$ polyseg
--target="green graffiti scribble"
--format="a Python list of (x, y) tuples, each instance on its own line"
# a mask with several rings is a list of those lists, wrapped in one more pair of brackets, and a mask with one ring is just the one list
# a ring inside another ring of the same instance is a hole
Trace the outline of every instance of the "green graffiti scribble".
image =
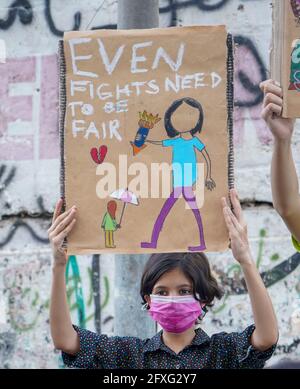
[(220, 313), (226, 306), (226, 300), (228, 299), (229, 295), (229, 294), (227, 291), (226, 294), (225, 293), (223, 304), (215, 310), (212, 309), (212, 313), (215, 314)]
[(39, 295), (37, 291), (35, 293), (35, 298), (32, 303), (33, 308), (35, 305), (36, 307), (37, 302), (39, 298)]
[(262, 261), (263, 250), (264, 246), (264, 239), (266, 236), (266, 231), (265, 229), (261, 229), (259, 233), (260, 238), (259, 243), (258, 253), (257, 257), (256, 264), (257, 269), (259, 269), (260, 265)]
[[(83, 294), (81, 283), (81, 279), (78, 264), (76, 258), (73, 254), (69, 259), (67, 263), (66, 272), (65, 274), (67, 286), (70, 281), (74, 282), (74, 286), (68, 289), (67, 294), (67, 298), (69, 306), (71, 310), (77, 307), (78, 319), (79, 326), (82, 328), (85, 328), (86, 317), (85, 316), (85, 310)], [(71, 307), (71, 296), (75, 291), (75, 298), (76, 302)], [(74, 276), (69, 277), (70, 267)]]
[(39, 313), (37, 314), (35, 318), (31, 323), (26, 325), (22, 325), (22, 326), (18, 324), (15, 320), (13, 315), (11, 311), (10, 313), (10, 322), (13, 329), (17, 332), (26, 332), (33, 329), (35, 326), (37, 322), (39, 315)]
[[(263, 251), (265, 242), (264, 241), (267, 235), (267, 233), (266, 229), (261, 229), (259, 234), (260, 236), (259, 247), (257, 259), (256, 264), (256, 266), (259, 270), (260, 265), (262, 261), (263, 255)], [(275, 261), (279, 260), (280, 257), (278, 253), (275, 253), (271, 255), (270, 259), (271, 261)]]
[(270, 259), (273, 261), (276, 261), (280, 258), (278, 253), (276, 253), (272, 255)]
[(91, 314), (85, 319), (85, 323), (86, 323), (92, 319), (93, 319), (95, 314), (93, 313)]
[[(41, 310), (38, 311), (35, 317), (32, 321), (31, 323), (24, 325), (20, 325), (15, 319), (14, 314), (14, 310), (12, 306), (15, 303), (9, 303), (9, 312), (10, 322), (13, 329), (17, 332), (25, 332), (33, 329), (35, 326), (39, 317)], [(32, 307), (36, 305), (38, 300), (39, 300), (39, 295), (37, 291), (36, 290), (34, 299), (31, 303)], [(21, 295), (20, 297), (21, 299), (25, 297), (30, 291), (30, 288), (27, 287), (27, 288), (23, 290)], [(9, 301), (13, 301), (14, 299), (12, 292), (10, 292), (9, 299)], [(41, 309), (43, 306), (42, 304)]]
[(227, 275), (229, 276), (229, 274), (233, 271), (235, 273), (236, 273), (240, 274), (241, 272), (241, 266), (238, 264), (234, 264), (232, 265), (231, 265), (227, 271)]
[(103, 303), (101, 305), (101, 309), (102, 309), (108, 304), (110, 296), (110, 290), (109, 281), (107, 276), (104, 276), (104, 283), (105, 293), (105, 297)]

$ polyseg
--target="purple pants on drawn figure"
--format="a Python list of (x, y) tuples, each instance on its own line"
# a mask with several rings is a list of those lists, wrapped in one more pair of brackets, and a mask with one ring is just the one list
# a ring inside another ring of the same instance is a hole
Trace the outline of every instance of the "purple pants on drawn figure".
[(158, 216), (154, 225), (152, 233), (151, 242), (141, 242), (141, 248), (157, 248), (157, 242), (165, 220), (167, 216), (181, 194), (185, 200), (189, 205), (196, 219), (199, 231), (200, 242), (200, 246), (189, 246), (188, 249), (190, 251), (198, 251), (205, 250), (206, 248), (204, 237), (203, 227), (202, 220), (197, 204), (196, 199), (192, 187), (175, 187), (171, 193), (169, 197), (165, 202)]

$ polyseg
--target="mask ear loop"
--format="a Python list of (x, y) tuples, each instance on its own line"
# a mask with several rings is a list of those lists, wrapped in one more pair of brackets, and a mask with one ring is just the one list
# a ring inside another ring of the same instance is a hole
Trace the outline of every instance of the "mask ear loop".
[(141, 309), (142, 311), (146, 311), (148, 309), (149, 305), (147, 302), (146, 303), (142, 305)]
[(202, 313), (201, 314), (199, 317), (200, 321), (201, 319), (202, 321), (205, 316), (207, 312), (206, 304), (202, 303), (201, 300), (200, 295), (201, 294), (197, 293), (195, 295), (198, 300), (200, 304)]
[(200, 303), (201, 308), (202, 312), (202, 314), (200, 316), (200, 320), (204, 320), (203, 319), (205, 316), (207, 312), (207, 309), (205, 304), (202, 305), (202, 303)]

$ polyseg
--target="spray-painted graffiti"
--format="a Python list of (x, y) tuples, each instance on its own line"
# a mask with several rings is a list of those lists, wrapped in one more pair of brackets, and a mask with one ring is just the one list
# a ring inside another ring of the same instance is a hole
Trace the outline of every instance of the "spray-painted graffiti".
[(277, 353), (291, 354), (291, 353), (295, 352), (295, 351), (300, 344), (300, 338), (296, 338), (288, 345), (278, 345), (277, 348)]
[[(49, 240), (46, 236), (44, 237), (37, 233), (31, 225), (23, 219), (27, 216), (30, 216), (30, 218), (49, 219), (49, 217), (52, 217), (52, 213), (48, 212), (45, 208), (42, 196), (38, 196), (36, 200), (40, 211), (35, 213), (26, 214), (22, 211), (19, 218), (13, 223), (11, 225), (8, 232), (4, 238), (0, 240), (0, 248), (4, 247), (11, 242), (19, 228), (23, 228), (29, 232), (33, 240), (40, 243), (45, 244), (49, 244)], [(3, 185), (3, 189), (7, 189), (6, 188), (13, 178), (16, 170), (15, 168), (12, 168), (8, 176), (4, 181)], [(0, 180), (1, 178), (1, 171), (2, 173), (6, 170), (1, 168), (6, 166), (2, 165), (0, 168)], [(10, 219), (10, 216), (2, 215), (2, 220)], [(6, 207), (10, 209), (11, 205), (9, 202), (6, 202)], [(0, 193), (1, 196), (1, 190)]]
[[(67, 298), (71, 311), (76, 308), (78, 313), (78, 323), (80, 327), (85, 328), (86, 319), (85, 314), (85, 308), (82, 289), (82, 285), (78, 266), (77, 261), (75, 256), (70, 256), (67, 264), (66, 271), (66, 284), (69, 285), (72, 281), (73, 286), (67, 288)], [(76, 300), (75, 304), (71, 305), (70, 298), (73, 291), (75, 294), (75, 298)], [(69, 271), (71, 267), (73, 276), (69, 277)]]
[[(37, 326), (40, 316), (47, 311), (47, 316), (50, 300), (48, 295), (41, 295), (37, 280), (47, 280), (49, 272), (49, 262), (36, 260), (21, 265), (15, 266), (4, 271), (2, 279), (4, 288), (3, 288), (7, 301), (9, 321), (13, 330), (18, 333), (24, 332), (32, 330)], [(101, 311), (108, 305), (110, 297), (110, 287), (108, 278), (105, 274), (103, 277), (104, 293), (101, 304), (100, 289), (100, 270), (99, 255), (92, 256), (92, 267), (87, 267), (88, 275), (88, 283), (83, 284), (76, 256), (70, 256), (66, 270), (67, 299), (71, 312), (77, 313), (77, 317), (76, 324), (85, 329), (90, 320), (94, 319), (95, 329), (99, 334), (101, 331)], [(113, 319), (110, 315), (102, 319), (104, 324)], [(87, 311), (92, 312), (87, 316)], [(86, 291), (84, 298), (84, 287)]]
[[(92, 258), (92, 267), (91, 271), (92, 283), (93, 296), (95, 313), (94, 316), (94, 324), (96, 332), (100, 334), (101, 332), (101, 306), (100, 295), (101, 297), (100, 290), (100, 256), (99, 254), (95, 254)], [(107, 291), (108, 292), (105, 297), (107, 297), (106, 298), (108, 302), (109, 296), (109, 285), (106, 286), (108, 286)], [(107, 276), (106, 278), (106, 282), (108, 282)]]
[(6, 18), (4, 19), (0, 19), (0, 29), (4, 29), (5, 30), (12, 26), (18, 16), (20, 21), (23, 25), (31, 24), (33, 17), (32, 7), (29, 1), (25, 0), (16, 0), (9, 6), (8, 10), (8, 14)]
[(45, 237), (45, 238), (36, 233), (32, 227), (26, 222), (20, 219), (17, 219), (10, 227), (8, 234), (1, 240), (0, 241), (0, 248), (4, 247), (6, 245), (12, 240), (18, 229), (22, 227), (26, 229), (30, 234), (33, 239), (41, 243), (45, 244), (49, 243), (49, 239)]
[[(109, 281), (107, 276), (103, 276), (104, 293), (103, 298), (103, 302), (101, 302), (100, 289), (100, 255), (93, 255), (92, 260), (92, 266), (88, 268), (89, 282), (86, 286), (89, 290), (86, 302), (83, 297), (83, 289), (82, 282), (76, 256), (70, 256), (67, 267), (66, 272), (67, 295), (70, 312), (77, 311), (78, 323), (82, 328), (86, 328), (87, 322), (94, 318), (94, 325), (96, 332), (101, 333), (101, 311), (108, 305), (110, 294), (110, 290)], [(88, 316), (86, 316), (86, 310), (92, 306), (94, 302), (94, 308), (92, 313)], [(103, 319), (103, 324), (105, 324), (113, 318), (110, 316)]]
[(57, 113), (58, 94), (57, 57), (55, 55), (30, 57), (9, 60), (2, 66), (0, 90), (1, 105), (0, 110), (1, 119), (0, 124), (0, 135), (1, 139), (0, 148), (1, 160), (34, 160), (58, 158), (58, 140), (57, 129), (58, 111)]
[[(0, 196), (2, 193), (8, 186), (14, 178), (15, 177), (16, 169), (15, 167), (12, 167), (5, 178), (2, 177), (4, 177), (4, 174), (7, 168), (7, 166), (5, 165), (1, 165), (0, 168)], [(3, 178), (3, 182), (2, 181)]]
[(0, 333), (0, 364), (1, 368), (8, 368), (7, 363), (8, 360), (13, 357), (14, 350), (15, 348), (16, 338), (16, 334), (12, 332), (2, 332), (4, 333)]
[[(18, 17), (20, 21), (24, 25), (31, 24), (34, 18), (33, 8), (29, 0), (15, 0), (9, 7), (8, 14), (5, 19), (0, 19), (0, 29), (6, 30), (12, 26), (16, 21)], [(50, 29), (53, 34), (58, 36), (62, 36), (64, 31), (57, 29), (53, 20), (51, 12), (51, 0), (45, 0), (44, 5), (44, 14), (48, 25)], [(80, 28), (81, 20), (81, 16), (82, 16), (80, 12), (76, 12), (74, 16), (74, 24), (71, 30), (77, 30)]]
[[(300, 264), (300, 253), (295, 253), (295, 254), (269, 270), (261, 273), (262, 278), (266, 287), (269, 287), (284, 279), (294, 271), (295, 271)], [(241, 271), (239, 265), (233, 265), (226, 273), (218, 269), (214, 269), (218, 275), (221, 281), (221, 283), (228, 295), (241, 295), (247, 293), (245, 281), (241, 276)], [(229, 274), (233, 271), (234, 275), (230, 277)]]
[(11, 207), (11, 203), (5, 194), (6, 194), (6, 190), (11, 183), (15, 177), (16, 171), (16, 167), (10, 167), (8, 172), (6, 174), (7, 169), (7, 165), (0, 165), (0, 199), (4, 193), (4, 207), (1, 209), (10, 209)]
[(42, 301), (38, 288), (38, 285), (32, 286), (37, 275), (41, 276), (46, 274), (48, 267), (45, 262), (39, 261), (32, 261), (25, 264), (5, 271), (3, 277), (3, 283), (5, 288), (4, 293), (7, 294), (9, 322), (15, 332), (23, 332), (31, 330), (36, 326), (39, 318), (45, 307), (45, 305)]
[[(177, 12), (182, 9), (186, 9), (190, 7), (196, 7), (200, 10), (208, 12), (216, 10), (221, 8), (232, 0), (187, 0), (183, 1), (177, 0), (168, 0), (166, 5), (162, 6), (160, 9), (160, 13), (171, 13), (171, 21), (170, 26), (177, 22)], [(0, 19), (0, 29), (6, 30), (13, 26), (17, 19), (24, 25), (32, 24), (34, 18), (34, 10), (29, 0), (15, 0), (8, 8), (8, 13), (5, 19)], [(62, 37), (65, 30), (79, 30), (81, 27), (82, 13), (78, 11), (74, 13), (74, 23), (71, 28), (67, 27), (64, 29), (58, 29), (55, 24), (51, 11), (51, 0), (44, 0), (44, 15), (48, 26), (51, 32), (56, 36)], [(91, 29), (102, 28), (116, 28), (116, 24), (111, 24), (107, 25), (95, 26)]]
[(191, 7), (196, 8), (196, 6), (199, 10), (209, 12), (217, 10), (228, 4), (232, 0), (215, 0), (211, 1), (207, 0), (182, 0), (184, 1), (176, 0), (166, 0), (167, 4), (162, 6), (159, 10), (161, 14), (170, 14), (170, 19), (169, 26), (176, 26), (180, 17), (178, 11), (182, 10), (186, 10)]
[[(34, 218), (47, 219), (52, 215), (51, 213), (46, 211), (44, 205), (42, 196), (37, 196), (37, 202), (41, 212), (26, 214), (21, 212), (19, 219), (12, 223), (7, 234), (0, 242), (0, 248), (6, 246), (14, 237), (19, 228), (23, 228), (29, 232), (34, 241), (44, 244), (50, 243), (48, 237), (44, 237), (39, 235), (30, 224), (24, 220), (25, 216), (30, 216), (30, 218)], [(16, 169), (14, 167), (9, 174), (9, 175), (5, 180), (3, 184), (4, 190), (11, 181), (14, 175)], [(10, 216), (2, 215), (2, 219), (5, 220), (10, 218)], [(1, 178), (1, 169), (2, 165), (0, 168), (0, 180)], [(10, 203), (7, 203), (9, 206), (10, 208)]]
[(267, 79), (267, 72), (262, 60), (257, 49), (252, 40), (246, 37), (238, 35), (233, 38), (237, 46), (235, 58), (235, 81), (234, 85), (235, 91), (234, 129), (234, 142), (235, 146), (242, 146), (244, 139), (246, 115), (248, 113), (254, 125), (259, 141), (263, 144), (268, 144), (272, 139), (271, 134), (265, 123), (261, 118), (260, 115), (262, 107), (263, 94), (259, 87), (260, 82)]
[[(245, 280), (242, 276), (242, 270), (239, 264), (236, 263), (229, 266), (226, 272), (214, 267), (214, 270), (220, 279), (222, 285), (226, 293), (225, 300), (229, 296), (246, 294), (247, 292)], [(260, 273), (264, 283), (267, 288), (284, 279), (297, 269), (300, 264), (300, 253), (296, 253), (285, 260), (284, 260), (279, 264), (266, 271)], [(265, 228), (261, 228), (259, 232), (258, 252), (256, 260), (256, 266), (259, 270), (263, 259), (264, 254), (265, 240), (267, 236), (267, 232)], [(271, 255), (269, 259), (271, 263), (280, 260), (279, 254), (275, 252)]]

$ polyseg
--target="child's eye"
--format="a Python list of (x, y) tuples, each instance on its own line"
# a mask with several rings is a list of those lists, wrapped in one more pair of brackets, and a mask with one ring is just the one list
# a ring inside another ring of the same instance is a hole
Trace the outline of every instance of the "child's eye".
[(192, 294), (192, 291), (188, 289), (182, 289), (181, 291), (180, 289), (180, 294), (183, 295), (188, 295)]
[(165, 296), (166, 294), (166, 292), (161, 290), (162, 291), (158, 291), (156, 294), (161, 296)]

